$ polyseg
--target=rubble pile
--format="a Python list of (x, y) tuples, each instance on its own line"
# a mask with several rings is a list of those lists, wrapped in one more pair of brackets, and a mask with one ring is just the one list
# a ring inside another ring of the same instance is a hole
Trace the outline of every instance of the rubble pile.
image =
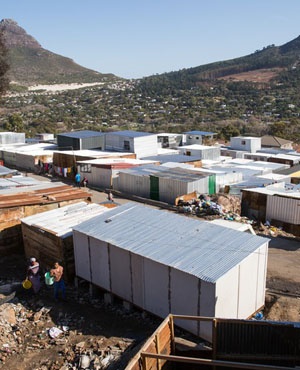
[(195, 198), (188, 201), (179, 200), (177, 207), (178, 212), (193, 215), (200, 217), (207, 218), (211, 218), (212, 215), (218, 218), (223, 218), (227, 220), (232, 220), (240, 222), (248, 223), (252, 223), (254, 222), (245, 217), (240, 217), (240, 198), (232, 196), (224, 195), (220, 195), (213, 197), (206, 195), (201, 195), (197, 198)]
[[(113, 364), (121, 362), (124, 352), (135, 346), (135, 338), (106, 337), (100, 334), (101, 330), (93, 331), (93, 320), (85, 315), (84, 311), (72, 312), (72, 303), (71, 310), (65, 309), (63, 301), (57, 315), (53, 313), (55, 306), (47, 305), (44, 298), (30, 297), (25, 300), (16, 298), (11, 301), (0, 305), (0, 368), (10, 369), (16, 358), (30, 358), (30, 363), (28, 367), (17, 363), (16, 368), (20, 369), (45, 370), (90, 369), (105, 369)], [(123, 317), (134, 316), (133, 320), (142, 319), (140, 312), (130, 312), (117, 306), (111, 309), (115, 314)], [(105, 305), (101, 300), (93, 299), (92, 301), (89, 296), (89, 303), (95, 307)], [(82, 303), (88, 295), (79, 296)], [(77, 304), (82, 305), (78, 300)]]

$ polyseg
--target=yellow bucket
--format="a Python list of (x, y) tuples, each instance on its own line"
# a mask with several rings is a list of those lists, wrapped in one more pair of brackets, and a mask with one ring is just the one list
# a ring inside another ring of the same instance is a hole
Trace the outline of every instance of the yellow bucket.
[(32, 284), (30, 280), (26, 279), (25, 279), (22, 284), (23, 288), (26, 289), (30, 289), (32, 286)]

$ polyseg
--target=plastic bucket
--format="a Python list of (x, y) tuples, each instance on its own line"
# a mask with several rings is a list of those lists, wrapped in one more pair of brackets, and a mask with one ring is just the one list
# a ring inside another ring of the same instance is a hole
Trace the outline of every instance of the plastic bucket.
[(30, 289), (32, 286), (32, 284), (30, 280), (26, 279), (25, 279), (22, 284), (23, 288), (26, 289)]
[(44, 276), (45, 278), (45, 284), (48, 285), (52, 285), (54, 283), (54, 279), (50, 274), (50, 272), (46, 272)]

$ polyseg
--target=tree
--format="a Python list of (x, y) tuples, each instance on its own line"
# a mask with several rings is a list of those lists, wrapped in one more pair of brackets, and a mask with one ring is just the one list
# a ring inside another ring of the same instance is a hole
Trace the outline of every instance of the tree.
[(240, 133), (239, 129), (230, 124), (229, 124), (224, 127), (223, 126), (220, 132), (219, 131), (219, 136), (227, 141), (229, 141), (231, 137), (239, 136), (240, 134)]
[(15, 132), (24, 132), (24, 128), (23, 121), (22, 117), (18, 114), (14, 114), (8, 117), (8, 121), (4, 124), (4, 128), (6, 131)]
[(7, 76), (7, 73), (9, 69), (8, 59), (7, 58), (8, 54), (8, 50), (4, 42), (4, 37), (2, 32), (0, 32), (0, 95), (3, 95), (7, 90), (9, 86), (9, 80)]

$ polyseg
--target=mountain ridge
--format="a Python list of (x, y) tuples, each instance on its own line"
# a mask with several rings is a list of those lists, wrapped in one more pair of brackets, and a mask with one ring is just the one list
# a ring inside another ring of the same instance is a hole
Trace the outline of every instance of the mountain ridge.
[[(300, 35), (298, 37), (280, 46), (270, 45), (247, 55), (235, 58), (183, 69), (150, 76), (139, 79), (144, 84), (153, 83), (159, 80), (159, 84), (165, 86), (169, 85), (176, 88), (189, 88), (206, 82), (221, 79), (233, 81), (247, 81), (266, 84), (272, 81), (285, 72), (300, 66)], [(11, 68), (9, 74), (10, 80), (22, 85), (29, 86), (41, 84), (80, 83), (102, 82), (121, 78), (111, 74), (104, 74), (84, 67), (77, 64), (70, 58), (59, 55), (43, 48), (37, 40), (31, 36), (12, 19), (3, 19), (0, 23), (0, 30), (3, 34), (6, 45), (9, 51), (8, 55)]]
[(5, 44), (8, 50), (8, 60), (10, 67), (8, 74), (10, 81), (17, 84), (28, 86), (39, 84), (74, 83), (82, 83), (101, 82), (116, 78), (113, 74), (104, 74), (84, 67), (76, 63), (70, 58), (59, 55), (43, 48), (40, 44), (34, 37), (30, 35), (12, 19), (3, 19), (0, 23), (0, 32), (2, 32)]

